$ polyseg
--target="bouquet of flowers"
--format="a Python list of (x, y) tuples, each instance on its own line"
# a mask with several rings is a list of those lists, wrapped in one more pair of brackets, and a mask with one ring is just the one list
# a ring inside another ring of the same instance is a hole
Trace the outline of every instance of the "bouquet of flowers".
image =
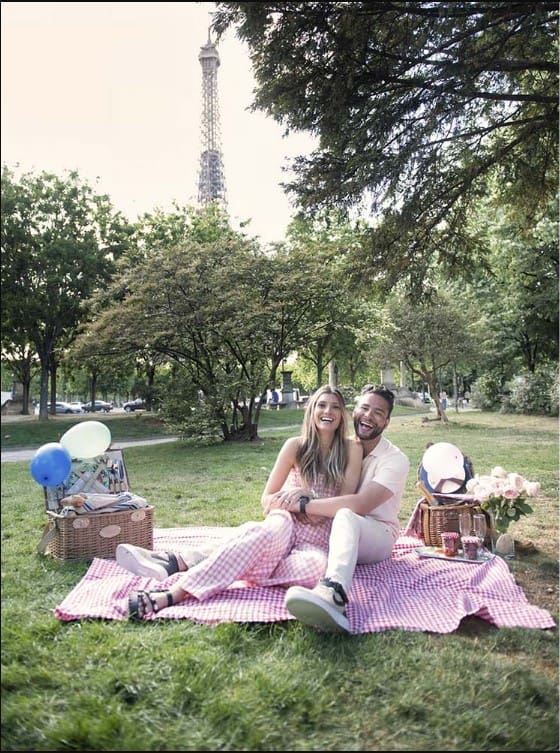
[(476, 475), (471, 479), (467, 481), (466, 490), (476, 498), (481, 508), (492, 515), (496, 530), (505, 534), (510, 523), (519, 520), (521, 516), (531, 513), (533, 509), (526, 501), (527, 497), (532, 498), (537, 497), (540, 490), (540, 483), (527, 480), (517, 473), (508, 473), (504, 468), (497, 466), (492, 469), (490, 475)]

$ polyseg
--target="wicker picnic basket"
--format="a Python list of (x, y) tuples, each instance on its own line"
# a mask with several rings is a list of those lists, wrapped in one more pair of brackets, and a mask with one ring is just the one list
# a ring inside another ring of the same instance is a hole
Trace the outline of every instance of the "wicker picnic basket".
[[(131, 507), (126, 509), (70, 514), (63, 509), (63, 500), (68, 494), (91, 491), (113, 495), (117, 501), (121, 492), (131, 492), (122, 449), (109, 449), (102, 455), (90, 460), (73, 462), (73, 471), (64, 485), (44, 489), (46, 511), (48, 519), (37, 549), (40, 554), (47, 554), (62, 560), (91, 560), (96, 557), (104, 559), (114, 558), (117, 546), (123, 542), (149, 549), (153, 549), (153, 506)], [(115, 474), (114, 467), (119, 468), (119, 474)]]
[[(436, 491), (427, 487), (427, 478), (423, 464), (424, 458), (417, 469), (418, 485), (425, 495), (423, 501), (420, 501), (422, 537), (427, 546), (441, 546), (441, 533), (449, 531), (459, 533), (459, 517), (462, 512), (468, 512), (472, 515), (479, 513), (485, 514), (487, 521), (488, 537), (490, 533), (492, 520), (489, 515), (483, 511), (480, 505), (476, 500), (466, 502), (436, 494), (437, 500), (431, 495)], [(455, 493), (462, 494), (465, 490), (467, 481), (475, 475), (471, 460), (467, 456), (462, 455), (464, 472), (461, 478), (453, 479), (457, 486)], [(442, 479), (448, 478), (442, 468)], [(459, 453), (458, 448), (454, 448)]]
[(431, 505), (427, 502), (421, 502), (420, 507), (421, 511), (422, 533), (423, 540), (427, 546), (441, 546), (441, 533), (447, 531), (451, 531), (459, 533), (459, 516), (461, 512), (470, 512), (471, 516), (477, 513), (484, 513), (480, 505), (471, 503), (467, 504), (439, 505)]
[(115, 551), (118, 544), (127, 543), (149, 549), (153, 549), (153, 520), (154, 506), (149, 506), (144, 508), (102, 513), (87, 513), (68, 517), (52, 511), (46, 511), (49, 517), (39, 551), (60, 560), (91, 560), (96, 557), (104, 559), (111, 559), (115, 557)]

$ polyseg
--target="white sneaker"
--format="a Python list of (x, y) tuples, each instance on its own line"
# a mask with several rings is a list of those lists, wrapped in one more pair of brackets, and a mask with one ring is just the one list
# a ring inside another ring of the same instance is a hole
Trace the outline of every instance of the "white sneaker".
[(305, 624), (310, 625), (326, 632), (337, 632), (350, 633), (349, 623), (343, 606), (349, 601), (341, 585), (327, 579), (322, 579), (318, 585), (312, 589), (296, 586), (291, 587), (286, 591), (285, 604), (288, 611), (297, 619)]
[(172, 553), (166, 552), (154, 552), (137, 546), (126, 544), (119, 544), (116, 548), (115, 558), (118, 564), (122, 567), (137, 575), (152, 578), (159, 581), (163, 581), (170, 575), (179, 571), (177, 559)]

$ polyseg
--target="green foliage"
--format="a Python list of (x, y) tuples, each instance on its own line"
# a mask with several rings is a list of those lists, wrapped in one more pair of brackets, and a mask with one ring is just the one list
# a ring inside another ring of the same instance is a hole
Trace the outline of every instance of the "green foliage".
[(185, 379), (183, 374), (174, 373), (161, 389), (162, 400), (162, 415), (170, 431), (185, 439), (190, 439), (199, 444), (214, 444), (224, 440), (223, 427), (217, 419), (215, 406), (209, 406), (192, 383)]
[(114, 212), (107, 196), (96, 195), (90, 185), (81, 180), (76, 172), (71, 172), (62, 178), (49, 173), (18, 175), (4, 164), (2, 171), (2, 202), (1, 225), (2, 247), (2, 339), (3, 357), (14, 361), (14, 369), (22, 376), (22, 364), (27, 363), (25, 371), (30, 381), (32, 375), (30, 359), (36, 356), (41, 363), (41, 418), (46, 419), (47, 385), (50, 373), (52, 399), (56, 394), (56, 370), (63, 352), (76, 336), (78, 327), (88, 318), (84, 305), (91, 293), (108, 282), (114, 268), (114, 261), (126, 246), (128, 227), (120, 215)]
[(387, 302), (379, 329), (381, 341), (375, 350), (376, 357), (384, 363), (393, 364), (404, 363), (410, 374), (422, 383), (427, 384), (431, 395), (435, 399), (439, 417), (445, 416), (440, 406), (438, 397), (441, 387), (441, 374), (445, 368), (449, 370), (467, 366), (476, 353), (476, 344), (470, 332), (468, 317), (461, 302), (445, 294), (433, 292), (430, 297), (417, 300), (401, 295), (394, 295)]
[(558, 364), (552, 374), (549, 384), (550, 412), (552, 416), (559, 416), (560, 387), (560, 368)]
[[(159, 217), (146, 229), (147, 217), (134, 240), (133, 249), (120, 260), (121, 270), (109, 290), (97, 295), (95, 320), (74, 344), (73, 359), (85, 358), (91, 364), (97, 359), (129, 353), (150, 362), (171, 364), (169, 386), (160, 382), (157, 393), (164, 411), (181, 433), (213, 439), (217, 428), (224, 439), (254, 439), (257, 421), (257, 400), (271, 384), (277, 384), (281, 363), (294, 352), (313, 350), (319, 342), (328, 360), (336, 353), (335, 347), (357, 323), (358, 313), (346, 291), (340, 257), (341, 237), (349, 245), (352, 234), (347, 226), (317, 235), (310, 249), (302, 240), (312, 238), (305, 228), (292, 234), (291, 244), (267, 256), (246, 236), (232, 231), (222, 215), (209, 211), (190, 217), (190, 227), (183, 216), (170, 217), (159, 233)], [(194, 408), (198, 415), (201, 399), (205, 406), (201, 424), (191, 414)], [(170, 245), (169, 235), (178, 243)]]
[(553, 416), (558, 414), (558, 367), (554, 368), (540, 368), (538, 372), (519, 375), (510, 380), (506, 378), (500, 369), (491, 370), (482, 375), (473, 383), (471, 399), (472, 405), (483, 410), (499, 410), (504, 413), (532, 414)]
[(553, 410), (551, 401), (552, 391), (551, 385), (555, 385), (554, 373), (552, 369), (547, 372), (534, 373), (518, 376), (510, 383), (508, 393), (503, 397), (501, 411), (528, 414), (552, 415)]
[(487, 411), (499, 409), (501, 405), (505, 387), (503, 377), (497, 371), (491, 371), (481, 376), (472, 384), (471, 393), (471, 402), (474, 407)]
[(488, 246), (488, 269), (473, 268), (470, 281), (457, 287), (457, 294), (462, 296), (474, 313), (478, 310), (476, 334), (483, 346), (478, 369), (483, 370), (499, 368), (508, 380), (518, 373), (533, 372), (558, 362), (558, 280), (558, 209), (556, 200), (549, 203), (540, 222), (529, 225), (515, 208), (504, 206), (497, 191), (491, 191), (478, 205), (471, 219)]
[(558, 100), (557, 30), (558, 6), (553, 3), (455, 2), (330, 3), (314, 2), (269, 3), (218, 3), (212, 26), (220, 33), (231, 27), (248, 46), (257, 83), (253, 105), (282, 123), (287, 132), (303, 130), (318, 136), (318, 147), (309, 155), (297, 157), (292, 166), (296, 177), (287, 185), (304, 209), (311, 212), (327, 207), (356, 208), (368, 207), (374, 220), (368, 250), (356, 271), (357, 281), (373, 269), (375, 282), (391, 289), (396, 281), (406, 278), (420, 289), (433, 255), (445, 260), (448, 271), (468, 270), (481, 259), (483, 248), (467, 230), (469, 209), (493, 178), (502, 189), (502, 195), (526, 215), (537, 217), (557, 189)]

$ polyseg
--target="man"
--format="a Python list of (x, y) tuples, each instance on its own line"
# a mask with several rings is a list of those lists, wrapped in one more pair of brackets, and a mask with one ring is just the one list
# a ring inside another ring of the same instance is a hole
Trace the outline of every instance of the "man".
[(289, 612), (300, 621), (326, 631), (351, 632), (345, 610), (356, 564), (369, 564), (387, 559), (399, 534), (400, 526), (398, 515), (409, 469), (409, 459), (382, 434), (389, 423), (395, 396), (387, 388), (368, 385), (362, 391), (353, 412), (353, 420), (356, 438), (364, 449), (360, 481), (357, 492), (351, 495), (318, 499), (307, 497), (299, 500), (300, 509), (311, 515), (321, 515), (333, 518), (329, 542), (328, 562), (324, 578), (312, 589), (296, 586), (290, 587), (286, 593), (285, 604)]

